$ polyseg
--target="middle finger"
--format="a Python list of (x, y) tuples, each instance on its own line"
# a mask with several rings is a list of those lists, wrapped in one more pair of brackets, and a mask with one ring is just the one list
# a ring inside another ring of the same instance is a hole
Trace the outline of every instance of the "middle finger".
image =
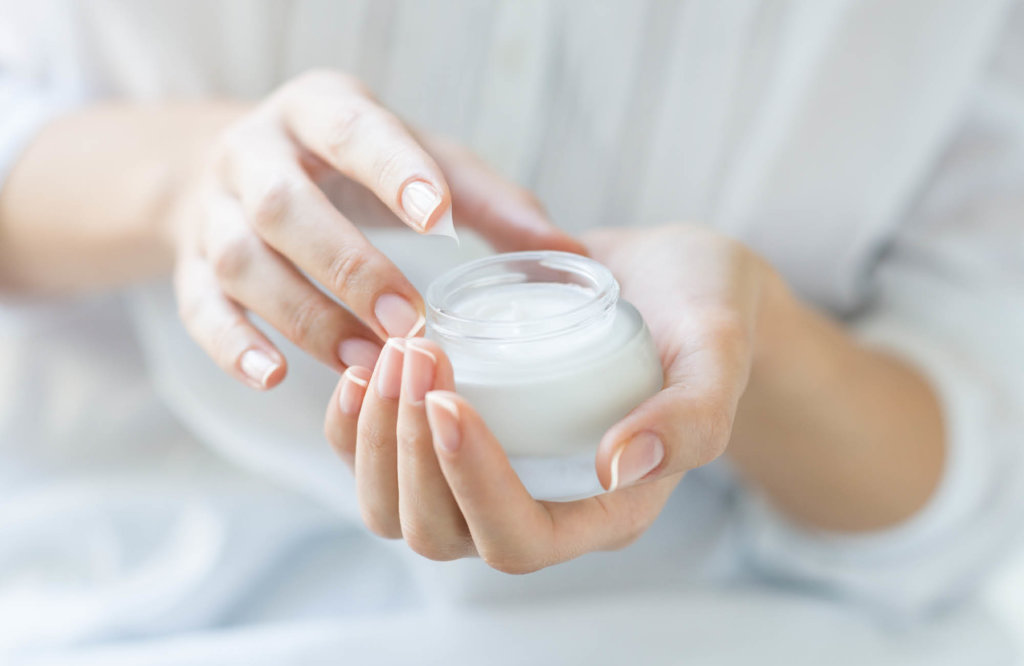
[(396, 266), (367, 240), (362, 234), (330, 201), (299, 164), (297, 149), (285, 136), (273, 135), (264, 130), (239, 131), (223, 169), (229, 190), (238, 195), (250, 224), (265, 242), (293, 262), (337, 297), (382, 338), (412, 336), (419, 332), (424, 323), (422, 301), (418, 293)]
[(435, 342), (419, 338), (406, 341), (397, 430), (399, 499), (400, 518), (403, 538), (414, 551), (430, 559), (447, 560), (476, 554), (466, 522), (442, 473), (433, 446), (433, 441), (426, 415), (424, 400), (427, 392), (434, 389), (455, 390), (451, 364)]

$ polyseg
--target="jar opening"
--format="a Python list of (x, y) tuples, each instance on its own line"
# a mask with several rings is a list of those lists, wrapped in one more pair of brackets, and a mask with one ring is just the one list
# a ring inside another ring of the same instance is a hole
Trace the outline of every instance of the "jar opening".
[(569, 253), (550, 251), (530, 251), (495, 255), (464, 264), (440, 276), (429, 286), (426, 294), (428, 325), (434, 334), (445, 338), (481, 342), (530, 342), (562, 335), (590, 327), (607, 319), (614, 311), (619, 296), (619, 285), (606, 267), (589, 258)]

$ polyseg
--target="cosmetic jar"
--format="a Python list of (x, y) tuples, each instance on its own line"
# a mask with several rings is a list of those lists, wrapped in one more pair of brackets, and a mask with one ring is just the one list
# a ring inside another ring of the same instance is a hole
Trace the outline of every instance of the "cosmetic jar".
[(526, 488), (538, 499), (574, 499), (602, 492), (594, 467), (595, 452), (602, 435), (633, 408), (662, 388), (663, 372), (651, 336), (638, 311), (619, 297), (619, 285), (607, 268), (588, 257), (563, 252), (533, 251), (492, 255), (456, 267), (434, 280), (427, 289), (427, 336), (439, 344), (452, 361), (457, 391), (476, 409), (503, 446)]

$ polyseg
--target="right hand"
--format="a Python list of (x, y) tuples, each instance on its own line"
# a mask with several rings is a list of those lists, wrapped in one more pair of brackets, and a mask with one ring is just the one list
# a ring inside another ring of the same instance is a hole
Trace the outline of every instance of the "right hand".
[[(381, 106), (358, 80), (334, 71), (313, 71), (288, 82), (224, 131), (176, 202), (171, 229), (176, 257), (175, 288), (181, 317), (193, 338), (226, 372), (256, 389), (276, 386), (287, 372), (284, 356), (247, 318), (246, 311), (255, 313), (305, 351), (339, 372), (352, 365), (374, 367), (382, 339), (415, 335), (423, 325), (422, 298), (394, 264), (370, 244), (350, 220), (331, 202), (320, 185), (333, 176), (346, 178), (341, 206), (364, 211), (375, 206), (418, 232), (425, 233), (454, 207), (461, 223), (480, 232), (499, 249), (557, 249), (582, 253), (583, 247), (550, 224), (534, 197), (494, 174), (468, 152), (449, 143), (431, 141), (429, 151), (395, 115)], [(318, 284), (347, 307), (342, 307), (322, 291)]]

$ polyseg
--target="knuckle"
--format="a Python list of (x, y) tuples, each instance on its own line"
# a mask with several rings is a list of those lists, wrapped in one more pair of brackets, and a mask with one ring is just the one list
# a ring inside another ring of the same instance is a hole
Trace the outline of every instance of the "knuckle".
[(390, 184), (403, 182), (410, 171), (408, 166), (412, 157), (409, 150), (404, 148), (399, 148), (383, 152), (375, 161), (373, 167), (375, 177), (378, 185), (383, 189)]
[(704, 423), (695, 462), (697, 466), (702, 466), (711, 462), (723, 454), (731, 437), (732, 423), (732, 417), (731, 410), (719, 402), (707, 409), (703, 418)]
[(328, 309), (319, 294), (312, 294), (296, 301), (291, 305), (284, 333), (291, 340), (301, 347), (305, 347), (311, 340), (315, 338)]
[(302, 186), (295, 178), (281, 175), (272, 179), (256, 196), (250, 207), (251, 222), (255, 228), (263, 230), (271, 229), (278, 226), (287, 219), (297, 195), (301, 190)]
[(368, 252), (356, 247), (344, 247), (336, 252), (327, 269), (327, 286), (333, 293), (341, 294), (369, 286), (370, 260)]
[(365, 134), (367, 118), (370, 112), (367, 104), (352, 102), (339, 109), (328, 130), (325, 139), (326, 148), (332, 155), (342, 155), (348, 152), (360, 136)]
[(222, 282), (229, 282), (237, 280), (246, 274), (251, 265), (255, 255), (255, 245), (252, 238), (248, 235), (238, 234), (219, 244), (211, 253), (211, 260), (214, 273)]

